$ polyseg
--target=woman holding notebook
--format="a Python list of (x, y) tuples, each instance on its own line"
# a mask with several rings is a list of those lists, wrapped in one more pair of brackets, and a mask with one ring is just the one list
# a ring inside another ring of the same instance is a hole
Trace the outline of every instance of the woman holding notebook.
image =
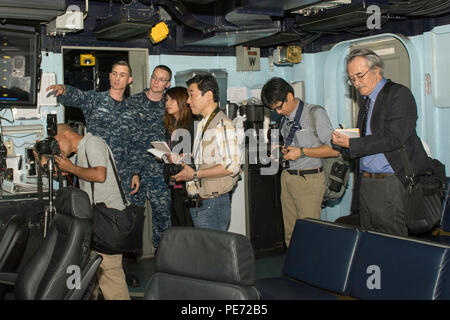
[(184, 182), (177, 182), (170, 177), (182, 170), (181, 162), (190, 163), (190, 158), (194, 137), (194, 120), (190, 109), (187, 103), (188, 96), (187, 89), (183, 87), (174, 87), (167, 90), (165, 96), (165, 105), (166, 111), (164, 119), (166, 139), (168, 145), (172, 152), (171, 154), (167, 155), (167, 160), (171, 163), (166, 163), (164, 169), (164, 177), (171, 190), (171, 220), (172, 226), (193, 226), (189, 210), (186, 204), (187, 195)]

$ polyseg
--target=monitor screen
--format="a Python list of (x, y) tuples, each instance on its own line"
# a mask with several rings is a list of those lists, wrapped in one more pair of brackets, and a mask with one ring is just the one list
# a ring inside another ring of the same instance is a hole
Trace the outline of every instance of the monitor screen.
[(32, 107), (36, 106), (36, 92), (38, 69), (38, 62), (37, 64), (38, 54), (37, 50), (38, 44), (38, 34), (29, 28), (7, 25), (0, 25), (0, 108), (9, 107)]

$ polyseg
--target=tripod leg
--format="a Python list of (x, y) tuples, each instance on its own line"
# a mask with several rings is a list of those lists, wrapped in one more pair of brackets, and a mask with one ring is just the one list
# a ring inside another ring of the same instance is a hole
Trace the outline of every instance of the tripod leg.
[(44, 238), (46, 237), (48, 222), (48, 209), (46, 208), (44, 212)]

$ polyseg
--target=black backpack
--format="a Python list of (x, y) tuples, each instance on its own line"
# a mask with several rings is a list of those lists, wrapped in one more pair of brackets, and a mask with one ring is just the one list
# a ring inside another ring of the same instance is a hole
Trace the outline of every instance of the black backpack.
[[(345, 159), (341, 153), (340, 153), (338, 157), (328, 158), (322, 158), (323, 171), (325, 174), (326, 189), (325, 190), (323, 201), (333, 200), (340, 199), (343, 195), (348, 184), (349, 178), (350, 168), (350, 164), (349, 160)], [(310, 110), (310, 124), (313, 129), (315, 135), (318, 139), (314, 110), (324, 107), (318, 105), (314, 105)]]

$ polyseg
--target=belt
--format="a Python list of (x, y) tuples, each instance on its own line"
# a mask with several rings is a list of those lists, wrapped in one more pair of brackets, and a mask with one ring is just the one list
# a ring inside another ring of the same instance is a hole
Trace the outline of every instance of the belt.
[(227, 193), (216, 195), (212, 197), (208, 198), (199, 197), (199, 199), (203, 201), (206, 200), (214, 199), (226, 194), (230, 194), (229, 193), (228, 191)]
[(319, 173), (323, 171), (323, 167), (320, 167), (320, 168), (305, 170), (286, 170), (289, 174), (294, 175), (300, 175), (300, 176), (308, 174), (314, 174)]
[(393, 173), (371, 173), (363, 171), (362, 172), (363, 176), (368, 178), (377, 179), (384, 179), (386, 177), (394, 175)]

